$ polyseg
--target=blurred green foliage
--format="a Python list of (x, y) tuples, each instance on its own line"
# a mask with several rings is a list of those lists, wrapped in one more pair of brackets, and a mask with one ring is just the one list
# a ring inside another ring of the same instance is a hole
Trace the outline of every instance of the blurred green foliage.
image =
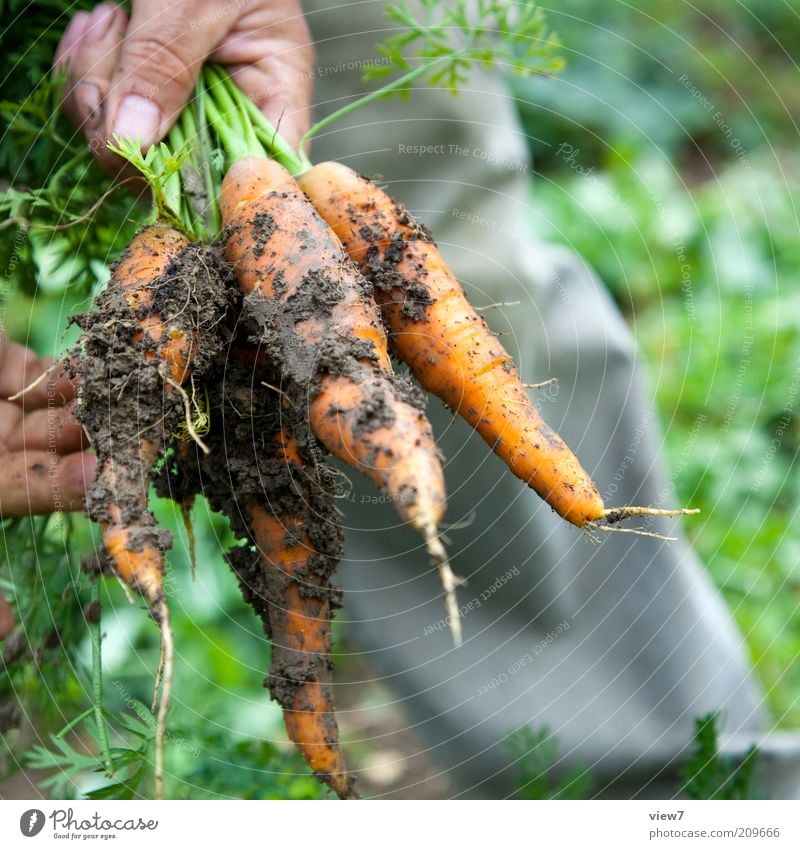
[(682, 785), (681, 792), (690, 799), (743, 800), (762, 798), (756, 787), (756, 771), (759, 751), (753, 745), (740, 757), (719, 754), (719, 716), (713, 712), (696, 718), (693, 752), (681, 770)]
[[(746, 151), (764, 144), (779, 149), (796, 144), (800, 91), (796, 83), (796, 63), (800, 57), (800, 2), (794, 0), (643, 0), (634, 4), (618, 0), (565, 0), (545, 7), (550, 25), (560, 36), (567, 68), (555, 78), (514, 81), (537, 162), (544, 170), (558, 170), (558, 146), (566, 142), (583, 150), (586, 166), (601, 166), (609, 150), (638, 149), (650, 145), (664, 152), (682, 169), (707, 175), (710, 163), (731, 156), (731, 138), (738, 138)], [(730, 137), (721, 132), (721, 123), (732, 129)]]
[[(642, 2), (633, 6), (613, 0), (601, 8), (581, 0), (566, 0), (550, 17), (570, 51), (568, 68), (557, 81), (532, 80), (518, 92), (537, 167), (532, 194), (536, 236), (570, 245), (590, 262), (612, 291), (635, 333), (664, 429), (677, 502), (702, 508), (702, 519), (684, 525), (739, 623), (779, 726), (800, 725), (800, 545), (795, 529), (799, 511), (800, 389), (800, 238), (800, 162), (793, 111), (800, 8), (799, 2)], [(723, 114), (719, 119), (700, 103), (696, 91)], [(683, 73), (692, 81), (693, 89), (678, 82)]]

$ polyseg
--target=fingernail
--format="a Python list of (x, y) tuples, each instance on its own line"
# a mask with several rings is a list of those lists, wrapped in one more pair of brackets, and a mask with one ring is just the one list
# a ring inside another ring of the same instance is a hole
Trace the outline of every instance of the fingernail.
[(88, 41), (97, 41), (101, 39), (105, 36), (109, 29), (116, 12), (116, 7), (109, 4), (102, 4), (94, 8), (89, 17), (87, 26), (83, 38)]
[(148, 148), (158, 140), (161, 115), (159, 108), (149, 99), (136, 95), (128, 95), (123, 98), (118, 108), (112, 129), (112, 134), (131, 139), (139, 139), (143, 148)]
[(94, 129), (101, 123), (102, 117), (102, 100), (100, 92), (98, 88), (94, 83), (86, 81), (81, 81), (76, 88), (74, 94), (74, 101), (84, 126), (90, 129)]

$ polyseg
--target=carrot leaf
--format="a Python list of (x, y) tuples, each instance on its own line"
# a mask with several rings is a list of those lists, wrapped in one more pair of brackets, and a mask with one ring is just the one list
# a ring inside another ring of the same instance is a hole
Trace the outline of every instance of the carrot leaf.
[(426, 81), (431, 85), (443, 87), (455, 94), (465, 83), (476, 65), (488, 70), (498, 68), (518, 76), (559, 72), (563, 66), (563, 60), (557, 53), (560, 43), (556, 35), (549, 31), (543, 11), (533, 3), (507, 0), (458, 0), (445, 4), (435, 0), (419, 0), (413, 8), (405, 2), (388, 6), (385, 16), (399, 25), (399, 31), (385, 39), (377, 48), (383, 60), (369, 65), (363, 75), (365, 81), (385, 81), (380, 88), (343, 106), (314, 125), (304, 136), (299, 146), (301, 151), (309, 140), (322, 129), (366, 104), (393, 94), (406, 95), (413, 84)]

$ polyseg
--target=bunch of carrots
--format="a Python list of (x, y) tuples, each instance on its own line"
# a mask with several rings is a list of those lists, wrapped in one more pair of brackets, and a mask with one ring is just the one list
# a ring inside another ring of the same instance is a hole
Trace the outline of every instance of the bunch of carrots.
[[(98, 477), (88, 498), (88, 514), (101, 524), (107, 569), (145, 598), (163, 634), (156, 764), (157, 793), (163, 793), (163, 744), (172, 666), (172, 640), (163, 583), (165, 551), (171, 542), (147, 509), (148, 481), (187, 507), (199, 492), (228, 517), (243, 543), (229, 554), (230, 564), (272, 642), (272, 665), (266, 685), (283, 708), (287, 731), (314, 773), (343, 799), (357, 795), (340, 751), (332, 693), (331, 620), (340, 598), (331, 581), (341, 552), (341, 529), (322, 449), (367, 477), (391, 500), (403, 521), (420, 534), (440, 578), (454, 641), (461, 642), (456, 587), (439, 532), (447, 505), (442, 460), (424, 410), (424, 389), (468, 421), (514, 474), (531, 487), (566, 521), (583, 530), (610, 529), (629, 516), (691, 513), (606, 504), (569, 446), (542, 420), (508, 352), (471, 305), (426, 228), (378, 185), (338, 162), (311, 163), (304, 152), (307, 138), (293, 150), (221, 69), (206, 66), (193, 99), (163, 144), (143, 153), (135, 141), (116, 139), (112, 148), (138, 168), (152, 190), (153, 219), (127, 249), (94, 309), (79, 320), (84, 333), (76, 360), (82, 386), (77, 413), (98, 453)], [(462, 26), (463, 39), (448, 52), (440, 49), (378, 92), (402, 89), (426, 74), (452, 85), (468, 62), (486, 59), (485, 41), (507, 3), (485, 3), (483, 20)], [(118, 403), (133, 372), (139, 383), (135, 409)], [(514, 29), (505, 17), (507, 39), (539, 27), (539, 18), (518, 21)], [(520, 72), (535, 71), (542, 47), (526, 58), (513, 53)], [(420, 387), (393, 373), (391, 355), (406, 364)], [(386, 46), (389, 57), (414, 39)], [(309, 136), (353, 105), (313, 127)]]

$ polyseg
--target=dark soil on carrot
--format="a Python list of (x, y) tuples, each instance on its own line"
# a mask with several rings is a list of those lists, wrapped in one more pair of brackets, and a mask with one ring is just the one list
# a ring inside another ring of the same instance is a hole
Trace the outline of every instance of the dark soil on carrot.
[[(273, 638), (271, 671), (264, 682), (272, 697), (287, 711), (312, 710), (304, 702), (304, 686), (310, 682), (329, 683), (333, 665), (329, 652), (299, 651), (286, 643), (287, 616), (297, 613), (287, 606), (288, 586), (294, 586), (302, 598), (315, 601), (321, 617), (328, 618), (341, 606), (341, 592), (331, 583), (343, 551), (343, 538), (339, 514), (334, 507), (331, 488), (334, 477), (320, 458), (324, 455), (307, 432), (296, 437), (299, 462), (287, 459), (280, 436), (290, 432), (278, 392), (262, 385), (268, 373), (254, 354), (249, 365), (235, 348), (221, 370), (207, 385), (212, 427), (206, 440), (211, 453), (205, 455), (193, 444), (184, 442), (175, 446), (157, 480), (158, 493), (183, 502), (202, 492), (214, 509), (225, 514), (242, 543), (225, 556), (239, 582), (244, 599), (256, 612), (268, 637)], [(281, 520), (285, 535), (279, 544), (286, 548), (299, 547), (306, 556), (288, 572), (259, 550), (252, 525), (252, 508), (259, 508)], [(333, 712), (322, 715), (329, 744), (338, 747), (338, 729)]]
[[(88, 435), (101, 467), (110, 458), (114, 463), (114, 488), (110, 492), (108, 482), (98, 478), (87, 496), (86, 512), (94, 521), (110, 521), (109, 505), (119, 505), (122, 523), (140, 525), (153, 456), (141, 450), (142, 439), (155, 446), (164, 446), (186, 415), (181, 394), (164, 380), (158, 341), (142, 331), (143, 323), (156, 319), (163, 322), (166, 337), (175, 332), (183, 333), (191, 342), (192, 375), (200, 378), (216, 361), (228, 334), (226, 320), (237, 297), (228, 269), (220, 260), (217, 252), (199, 245), (190, 245), (152, 286), (152, 301), (135, 310), (130, 307), (122, 290), (112, 284), (98, 296), (91, 311), (72, 318), (84, 332), (76, 356), (75, 372), (80, 377), (79, 400), (75, 413)], [(132, 537), (132, 549), (151, 541), (163, 549), (172, 542), (168, 534), (155, 528), (148, 514), (148, 525)]]
[[(392, 302), (402, 304), (403, 315), (412, 320), (423, 323), (427, 320), (426, 308), (435, 301), (424, 282), (427, 272), (422, 261), (417, 263), (414, 276), (399, 271), (397, 267), (404, 260), (408, 241), (418, 241), (436, 245), (429, 229), (414, 220), (403, 205), (396, 203), (393, 216), (386, 220), (381, 217), (381, 225), (372, 227), (365, 225), (360, 228), (359, 232), (364, 242), (370, 245), (363, 260), (363, 269), (371, 285), (390, 296)], [(368, 209), (359, 209), (354, 204), (347, 207), (353, 221), (374, 219), (375, 215)], [(392, 226), (400, 224), (405, 229), (392, 231)], [(361, 177), (365, 182), (372, 184), (368, 177)]]

